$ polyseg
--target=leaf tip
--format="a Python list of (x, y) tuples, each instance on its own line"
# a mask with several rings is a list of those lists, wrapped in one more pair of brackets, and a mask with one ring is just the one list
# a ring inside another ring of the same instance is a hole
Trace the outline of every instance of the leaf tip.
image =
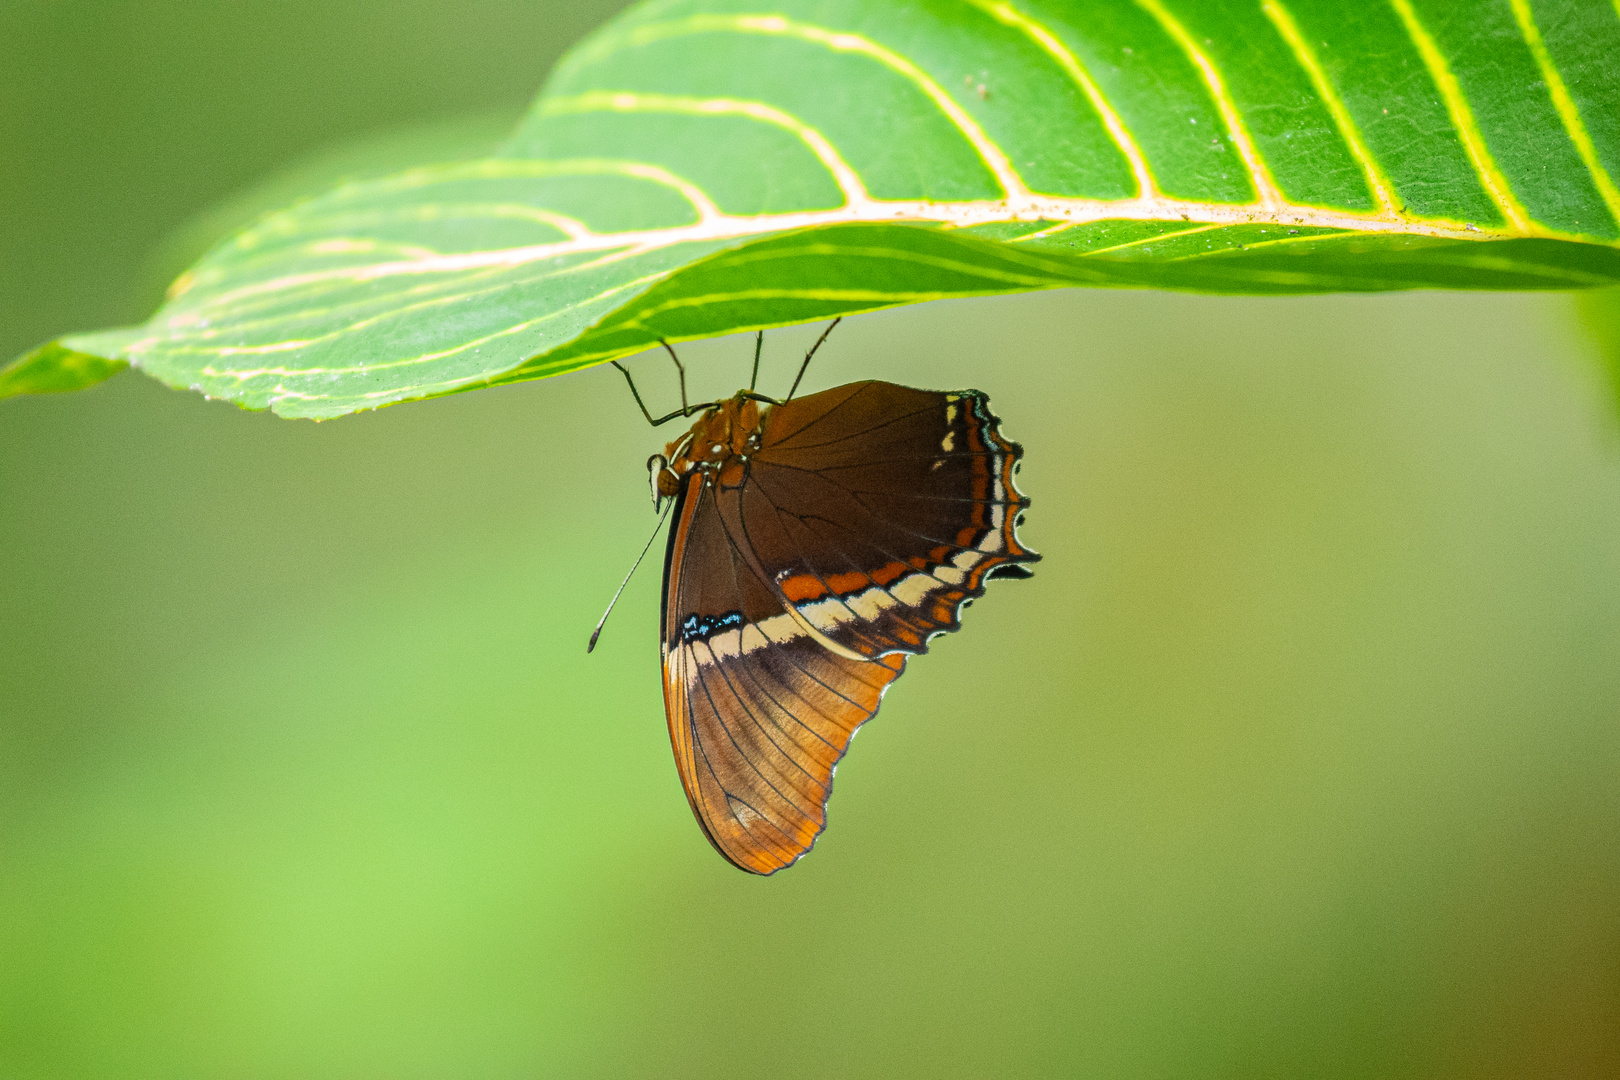
[(68, 348), (59, 341), (52, 341), (35, 349), (0, 368), (0, 399), (16, 396), (65, 392), (83, 389), (99, 384), (128, 367), (128, 361), (102, 357)]

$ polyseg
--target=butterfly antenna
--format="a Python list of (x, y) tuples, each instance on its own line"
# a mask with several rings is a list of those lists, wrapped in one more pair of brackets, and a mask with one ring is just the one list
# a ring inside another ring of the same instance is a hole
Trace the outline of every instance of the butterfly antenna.
[(834, 319), (830, 325), (825, 329), (807, 354), (785, 400), (790, 401), (794, 395), (812, 358), (831, 332), (842, 320), (842, 316)]
[(658, 338), (659, 342), (669, 354), (678, 370), (682, 404), (682, 415), (689, 415), (689, 410), (685, 379), (685, 370), (674, 350), (664, 338)]
[(760, 361), (763, 338), (763, 329), (757, 332), (753, 369), (749, 389), (750, 394), (755, 391)]
[(674, 503), (670, 507), (666, 507), (646, 545), (614, 595), (590, 637), (587, 648), (587, 654), (593, 651), (607, 619), (634, 573), (643, 561)]

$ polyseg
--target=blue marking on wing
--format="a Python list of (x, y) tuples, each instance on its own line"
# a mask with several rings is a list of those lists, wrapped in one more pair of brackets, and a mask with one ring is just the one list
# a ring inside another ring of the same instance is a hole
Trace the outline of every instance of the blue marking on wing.
[(733, 611), (713, 616), (688, 615), (682, 622), (679, 629), (679, 642), (688, 643), (694, 641), (705, 641), (716, 634), (740, 627), (744, 624), (745, 620), (741, 611)]

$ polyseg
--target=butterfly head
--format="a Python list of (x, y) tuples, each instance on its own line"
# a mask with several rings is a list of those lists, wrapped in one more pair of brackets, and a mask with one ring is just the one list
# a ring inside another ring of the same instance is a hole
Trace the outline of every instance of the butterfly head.
[(691, 428), (679, 438), (668, 444), (664, 453), (654, 455), (647, 461), (655, 506), (661, 505), (662, 499), (675, 496), (689, 477), (695, 473), (718, 478), (722, 484), (734, 484), (749, 456), (760, 448), (762, 440), (762, 416), (758, 403), (747, 396), (748, 391), (740, 391), (735, 397), (716, 404), (705, 410)]

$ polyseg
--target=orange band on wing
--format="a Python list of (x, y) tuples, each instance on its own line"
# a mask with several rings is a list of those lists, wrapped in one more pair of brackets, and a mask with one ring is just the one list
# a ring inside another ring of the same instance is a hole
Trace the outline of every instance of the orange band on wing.
[(780, 583), (783, 593), (790, 602), (797, 603), (820, 598), (826, 594), (826, 588), (820, 579), (812, 575), (801, 574), (788, 577)]

